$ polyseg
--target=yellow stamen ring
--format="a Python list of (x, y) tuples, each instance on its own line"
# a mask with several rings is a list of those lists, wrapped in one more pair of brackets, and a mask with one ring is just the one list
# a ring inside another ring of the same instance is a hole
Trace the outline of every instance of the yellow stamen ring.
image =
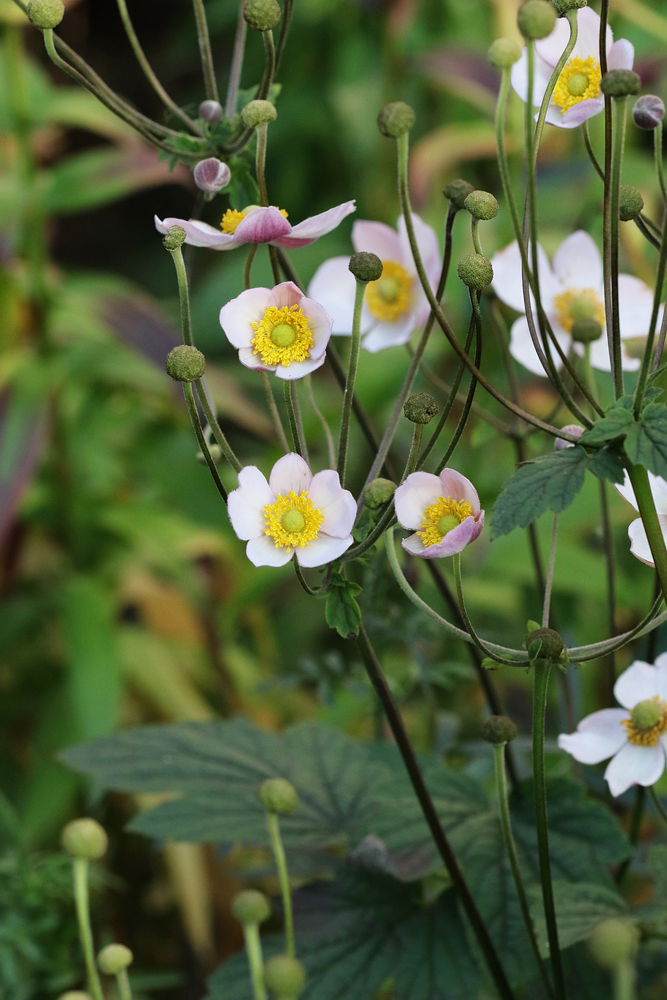
[(287, 367), (293, 362), (301, 362), (309, 358), (314, 342), (314, 336), (304, 312), (296, 304), (290, 307), (269, 306), (260, 321), (251, 324), (255, 334), (251, 342), (254, 354), (258, 355), (264, 365), (279, 365)]
[(571, 288), (554, 297), (554, 303), (558, 321), (562, 328), (570, 334), (576, 321), (591, 319), (596, 320), (603, 329), (605, 325), (605, 315), (604, 306), (597, 293), (592, 288)]
[(442, 541), (446, 534), (461, 523), (467, 518), (473, 515), (472, 505), (466, 501), (457, 501), (450, 497), (440, 497), (435, 503), (426, 507), (420, 528), (417, 532), (425, 547), (438, 544)]
[(264, 534), (272, 538), (277, 547), (303, 548), (318, 537), (320, 527), (324, 519), (323, 511), (314, 507), (307, 491), (303, 491), (297, 495), (293, 490), (285, 495), (278, 496), (275, 503), (263, 507), (265, 521)]
[(371, 313), (378, 319), (385, 321), (392, 322), (396, 320), (409, 310), (412, 302), (412, 277), (400, 263), (393, 261), (382, 261), (383, 270), (380, 278), (368, 284), (365, 293), (366, 303)]
[(552, 97), (552, 104), (560, 108), (563, 114), (582, 101), (598, 97), (601, 91), (601, 72), (599, 62), (592, 56), (585, 58), (577, 56), (568, 60), (556, 83)]
[(622, 725), (626, 728), (628, 743), (639, 746), (655, 746), (659, 741), (661, 735), (667, 731), (667, 702), (661, 700), (657, 695), (652, 698), (641, 702), (631, 711), (629, 720), (622, 720)]

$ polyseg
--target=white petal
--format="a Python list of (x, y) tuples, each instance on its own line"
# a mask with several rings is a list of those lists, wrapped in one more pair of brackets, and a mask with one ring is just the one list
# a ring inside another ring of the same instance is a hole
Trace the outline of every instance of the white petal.
[[(607, 372), (611, 372), (611, 366), (609, 356), (609, 349), (606, 330), (603, 328), (602, 335), (590, 344), (589, 355), (591, 366), (597, 370)], [(583, 355), (583, 345), (575, 345), (578, 354)], [(624, 371), (628, 369), (623, 364)]]
[(634, 59), (634, 48), (631, 42), (626, 39), (620, 39), (610, 46), (607, 55), (608, 70), (624, 69), (629, 70), (633, 69)]
[(480, 504), (478, 495), (476, 490), (470, 481), (455, 470), (450, 468), (444, 468), (439, 475), (442, 496), (449, 497), (457, 501), (465, 501), (470, 504), (475, 515), (479, 513), (480, 509)]
[(355, 211), (356, 207), (354, 200), (350, 200), (304, 220), (291, 228), (291, 232), (284, 237), (278, 238), (275, 242), (280, 245), (295, 247), (305, 245), (330, 232), (338, 226), (346, 216)]
[(568, 23), (564, 18), (557, 20), (554, 30), (548, 36), (535, 42), (535, 51), (553, 70), (561, 56), (570, 38), (570, 28)]
[(249, 347), (255, 334), (252, 324), (260, 322), (264, 316), (266, 309), (275, 304), (274, 296), (271, 290), (267, 288), (253, 288), (245, 291), (221, 308), (219, 317), (221, 326), (230, 343), (236, 348)]
[(275, 286), (271, 289), (275, 305), (280, 308), (289, 308), (295, 305), (300, 306), (303, 298), (303, 294), (299, 288), (291, 281), (286, 281)]
[(621, 725), (621, 721), (628, 718), (628, 713), (623, 709), (610, 708), (596, 712), (582, 720), (579, 724), (575, 733), (558, 735), (558, 746), (573, 756), (577, 761), (587, 764), (595, 764), (607, 759), (617, 752), (626, 742), (626, 729)]
[[(356, 285), (354, 277), (349, 270), (349, 257), (335, 257), (324, 262), (316, 271), (308, 287), (308, 297), (318, 302), (333, 320), (332, 332), (337, 335), (351, 333), (352, 327)], [(362, 330), (368, 328), (362, 323)]]
[(631, 710), (641, 701), (648, 700), (660, 694), (659, 687), (662, 673), (654, 666), (642, 661), (634, 661), (617, 679), (614, 686), (614, 695), (618, 702), (625, 708)]
[(333, 561), (341, 556), (353, 544), (353, 536), (349, 535), (343, 538), (332, 537), (321, 533), (317, 538), (302, 548), (296, 550), (297, 561), (302, 567), (311, 568), (321, 566)]
[(354, 223), (352, 230), (352, 242), (356, 252), (370, 252), (376, 254), (382, 261), (389, 260), (401, 263), (402, 251), (401, 243), (398, 233), (386, 224), (378, 222), (359, 220)]
[(376, 353), (390, 347), (399, 346), (408, 342), (413, 332), (420, 325), (417, 321), (417, 314), (416, 310), (411, 310), (393, 322), (376, 320), (374, 324), (364, 336), (362, 342), (363, 348), (371, 353)]
[(623, 499), (630, 503), (637, 512), (638, 509), (633, 489), (627, 472), (626, 470), (624, 473), (624, 482), (621, 484), (615, 484), (616, 489)]
[[(511, 330), (509, 350), (514, 359), (535, 374), (545, 376), (545, 371), (535, 350), (526, 318), (521, 317), (513, 323)], [(571, 341), (569, 335), (561, 331), (555, 321), (550, 317), (555, 336), (563, 351), (567, 354)], [(552, 356), (555, 366), (559, 369), (561, 362), (556, 350), (552, 347)]]
[(632, 555), (647, 565), (651, 566), (655, 565), (644, 525), (641, 518), (632, 521), (628, 528), (628, 536), (630, 540), (630, 550)]
[(263, 507), (275, 503), (275, 496), (266, 479), (257, 467), (250, 466), (242, 469), (238, 474), (239, 488), (230, 492), (228, 498), (228, 513), (236, 535), (243, 540), (248, 540), (263, 533), (265, 525)]
[[(560, 127), (565, 128), (576, 128), (585, 121), (598, 114), (604, 110), (604, 100), (601, 98), (591, 98), (579, 102), (563, 114), (560, 109), (552, 105), (546, 119), (550, 124), (556, 124)], [(555, 117), (550, 114), (555, 111), (561, 116), (558, 121), (554, 120)]]
[(306, 461), (295, 452), (284, 456), (275, 463), (270, 475), (269, 482), (271, 488), (277, 496), (283, 496), (293, 492), (298, 494), (308, 489), (312, 479), (312, 475)]
[(621, 337), (646, 337), (649, 329), (653, 306), (653, 292), (643, 281), (631, 275), (621, 274), (619, 278), (619, 316), (621, 333)]
[(273, 365), (266, 365), (261, 362), (259, 355), (255, 353), (252, 347), (241, 347), (238, 351), (238, 356), (241, 363), (246, 367), (252, 370), (261, 371), (271, 371), (275, 372), (277, 366)]
[(320, 303), (309, 297), (303, 296), (299, 305), (308, 322), (311, 331), (313, 335), (313, 345), (310, 351), (311, 357), (319, 357), (324, 354), (332, 332), (332, 318)]
[(397, 489), (394, 495), (395, 510), (397, 518), (402, 527), (409, 529), (416, 529), (420, 527), (426, 507), (436, 502), (441, 495), (441, 486), (439, 477), (430, 473), (419, 471), (410, 474), (403, 483)]
[(665, 767), (665, 752), (661, 744), (651, 747), (638, 746), (627, 743), (610, 762), (605, 771), (604, 776), (608, 783), (611, 793), (615, 798), (634, 785), (651, 786), (661, 777)]
[(268, 566), (277, 567), (285, 565), (289, 562), (294, 551), (292, 548), (281, 547), (277, 547), (274, 542), (269, 536), (262, 535), (248, 541), (246, 548), (246, 554), (249, 560), (256, 566)]
[(318, 357), (311, 357), (300, 362), (294, 361), (287, 365), (277, 365), (275, 369), (276, 377), (286, 381), (293, 381), (301, 378), (320, 368), (324, 364), (325, 358), (325, 353)]
[(586, 231), (578, 230), (565, 239), (554, 255), (553, 262), (553, 267), (555, 275), (566, 289), (573, 289), (590, 288), (596, 291), (603, 289), (603, 275), (601, 254), (593, 238)]
[(195, 220), (187, 220), (175, 218), (166, 218), (162, 221), (155, 215), (154, 220), (156, 228), (159, 232), (165, 234), (172, 226), (180, 226), (186, 233), (186, 243), (197, 247), (206, 247), (218, 250), (227, 248), (233, 241), (233, 237), (206, 223)]
[[(525, 305), (523, 293), (521, 256), (517, 242), (515, 241), (493, 256), (491, 260), (494, 276), (492, 287), (502, 301), (518, 312), (525, 313)], [(554, 276), (546, 254), (540, 245), (538, 247), (538, 271), (543, 301), (546, 306), (546, 299), (550, 300), (561, 289)], [(531, 294), (531, 300), (534, 310), (534, 300)]]
[(322, 511), (324, 518), (321, 528), (322, 532), (335, 537), (344, 537), (350, 534), (356, 518), (356, 503), (350, 491), (342, 488), (338, 473), (334, 470), (323, 470), (313, 476), (309, 489), (309, 495), (315, 507)]
[[(441, 259), (437, 236), (434, 229), (413, 212), (411, 217), (418, 249), (429, 281), (432, 286), (437, 283), (441, 267)], [(416, 269), (413, 259), (404, 216), (400, 215), (397, 226), (401, 245), (401, 256), (398, 260), (408, 272), (414, 273)]]
[[(540, 104), (545, 93), (555, 64), (549, 64), (536, 53), (533, 92), (533, 106)], [(510, 77), (512, 87), (519, 97), (525, 102), (528, 94), (528, 63), (527, 50), (524, 48), (518, 61), (513, 64)]]
[[(583, 57), (592, 56), (599, 60), (599, 45), (600, 19), (598, 14), (589, 7), (577, 11), (577, 25), (578, 31), (577, 42), (573, 53)], [(608, 52), (613, 40), (612, 30), (607, 25), (606, 38), (606, 48)]]

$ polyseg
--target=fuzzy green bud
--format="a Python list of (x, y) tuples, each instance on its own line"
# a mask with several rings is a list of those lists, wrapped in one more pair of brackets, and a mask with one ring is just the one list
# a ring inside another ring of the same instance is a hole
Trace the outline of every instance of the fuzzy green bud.
[(605, 95), (617, 98), (621, 98), (638, 94), (641, 88), (641, 80), (638, 74), (631, 70), (618, 69), (607, 72), (601, 79), (600, 86)]
[(59, 25), (64, 17), (65, 9), (62, 0), (30, 0), (27, 6), (27, 14), (32, 24), (39, 29), (53, 29)]
[(484, 740), (492, 744), (503, 744), (512, 741), (516, 736), (518, 732), (517, 726), (509, 717), (501, 715), (493, 715), (483, 722), (481, 728), (481, 735)]
[(172, 349), (168, 355), (165, 364), (167, 372), (172, 379), (182, 382), (191, 382), (201, 377), (205, 370), (205, 358), (202, 352), (193, 346), (187, 345), (180, 345)]
[(371, 510), (375, 510), (383, 506), (391, 500), (397, 487), (393, 481), (383, 478), (377, 478), (369, 483), (364, 490), (363, 497), (365, 505)]
[(266, 124), (277, 119), (277, 112), (275, 107), (269, 100), (253, 100), (244, 107), (241, 112), (241, 118), (243, 125), (247, 128), (255, 128)]
[(260, 801), (267, 811), (275, 813), (292, 813), (300, 803), (297, 792), (293, 785), (287, 780), (282, 778), (271, 778), (264, 781), (260, 786), (258, 796)]
[(95, 820), (91, 818), (80, 818), (69, 822), (63, 829), (61, 836), (61, 843), (63, 848), (71, 857), (90, 860), (96, 860), (102, 857), (107, 850), (108, 838), (104, 828)]
[(61, 994), (58, 996), (57, 1000), (92, 1000), (92, 996), (84, 991), (72, 990)]
[(250, 27), (260, 31), (270, 31), (279, 23), (281, 16), (281, 10), (277, 0), (245, 0), (243, 11), (243, 18)]
[(475, 190), (474, 186), (465, 180), (459, 178), (451, 181), (446, 185), (443, 191), (444, 196), (459, 210), (463, 209), (466, 198)]
[(644, 200), (640, 191), (634, 185), (621, 185), (620, 190), (620, 199), (619, 212), (621, 221), (629, 221), (635, 219), (642, 211), (644, 207)]
[(539, 40), (549, 35), (554, 30), (556, 23), (556, 12), (550, 3), (545, 0), (528, 0), (519, 9), (517, 17), (517, 23), (522, 35), (528, 40)]
[(588, 941), (588, 947), (594, 959), (605, 968), (614, 969), (623, 964), (630, 962), (635, 956), (639, 942), (639, 929), (629, 921), (617, 918), (610, 918), (599, 923), (594, 929)]
[(100, 950), (97, 956), (97, 963), (101, 972), (106, 975), (116, 975), (131, 965), (133, 958), (133, 954), (130, 949), (124, 945), (117, 943), (113, 943), (106, 946)]
[(479, 190), (475, 190), (466, 197), (464, 204), (464, 208), (475, 218), (479, 220), (487, 221), (495, 218), (499, 210), (498, 200), (489, 192)]
[(403, 102), (391, 102), (382, 108), (377, 117), (377, 126), (383, 136), (397, 138), (406, 133), (412, 128), (415, 122), (415, 115), (413, 109), (407, 104)]
[(662, 123), (665, 113), (665, 104), (657, 95), (649, 94), (640, 96), (633, 107), (633, 118), (635, 125), (644, 130), (652, 130), (658, 127)]
[(353, 254), (350, 258), (348, 267), (350, 271), (359, 282), (367, 283), (375, 281), (381, 277), (383, 269), (382, 261), (375, 253), (361, 251)]
[(555, 661), (559, 660), (566, 648), (565, 644), (559, 633), (552, 629), (541, 627), (528, 633), (525, 640), (526, 648), (532, 658), (533, 654), (541, 658)]
[(403, 409), (404, 416), (410, 421), (415, 424), (428, 424), (439, 412), (439, 406), (436, 400), (429, 393), (423, 392), (411, 395), (404, 404)]
[(569, 11), (579, 9), (588, 6), (588, 0), (550, 0), (559, 17), (564, 17)]
[(182, 246), (185, 241), (187, 235), (185, 230), (180, 226), (172, 226), (167, 231), (163, 238), (163, 245), (168, 251), (173, 251)]
[(506, 69), (511, 67), (521, 57), (521, 47), (514, 39), (500, 38), (494, 41), (489, 48), (487, 54), (488, 61), (494, 66), (500, 69)]
[(302, 992), (305, 986), (307, 975), (303, 964), (295, 958), (288, 955), (274, 955), (264, 964), (264, 980), (268, 989), (279, 1000), (295, 1000)]
[(602, 334), (602, 328), (599, 322), (593, 318), (581, 318), (574, 322), (571, 330), (571, 334), (573, 341), (586, 344), (591, 343), (599, 339)]
[(464, 256), (460, 261), (457, 268), (457, 273), (460, 279), (470, 288), (477, 290), (481, 290), (488, 286), (493, 280), (493, 269), (491, 263), (485, 256), (475, 253), (471, 253)]
[(257, 890), (248, 889), (241, 892), (234, 897), (231, 904), (231, 911), (238, 921), (243, 924), (260, 924), (270, 917), (270, 906), (267, 898), (264, 894)]

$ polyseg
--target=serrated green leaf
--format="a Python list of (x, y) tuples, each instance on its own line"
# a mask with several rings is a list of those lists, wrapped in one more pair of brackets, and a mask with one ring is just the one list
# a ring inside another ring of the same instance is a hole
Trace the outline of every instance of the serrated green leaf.
[(493, 510), (492, 525), (492, 537), (498, 537), (511, 531), (517, 527), (526, 527), (548, 509), (558, 514), (568, 507), (582, 486), (588, 461), (585, 449), (575, 446), (540, 458), (523, 466), (506, 482)]
[(642, 411), (639, 423), (632, 426), (627, 434), (625, 446), (628, 458), (634, 464), (641, 465), (657, 475), (667, 479), (667, 405), (660, 403), (649, 403)]
[(595, 422), (591, 428), (585, 431), (580, 440), (583, 445), (598, 444), (614, 440), (624, 436), (630, 426), (634, 421), (632, 411), (624, 406), (614, 406), (606, 412), (604, 417)]
[(334, 629), (344, 638), (358, 634), (361, 624), (361, 611), (356, 599), (362, 588), (357, 584), (344, 579), (340, 574), (332, 580), (331, 588), (327, 595), (325, 609), (325, 619), (330, 628)]
[[(581, 882), (576, 883), (554, 880), (553, 889), (560, 947), (564, 950), (579, 942), (587, 939), (597, 924), (603, 920), (624, 916), (629, 912), (626, 902), (614, 888), (597, 883)], [(543, 957), (549, 957), (549, 945), (540, 888), (534, 886), (529, 891), (529, 897), (537, 934), (538, 946)]]
[(625, 473), (622, 451), (619, 446), (610, 445), (599, 449), (589, 456), (588, 465), (590, 471), (600, 479), (618, 483), (623, 482)]

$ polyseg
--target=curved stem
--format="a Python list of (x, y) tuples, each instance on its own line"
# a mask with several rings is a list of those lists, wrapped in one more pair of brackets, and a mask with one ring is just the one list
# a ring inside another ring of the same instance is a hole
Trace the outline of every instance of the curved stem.
[(637, 418), (641, 410), (649, 374), (652, 367), (654, 351), (654, 345), (657, 326), (657, 320), (663, 296), (663, 291), (667, 266), (667, 225), (665, 225), (660, 242), (660, 251), (656, 273), (653, 306), (648, 335), (645, 346), (635, 393), (634, 411)]
[(243, 15), (244, 1), (239, 2), (239, 12), (238, 16), (228, 84), (225, 102), (225, 115), (228, 119), (232, 118), (235, 112), (242, 71), (247, 31), (247, 24)]
[(199, 46), (201, 63), (205, 86), (206, 95), (209, 100), (219, 100), (207, 20), (203, 0), (192, 0)]
[(541, 624), (543, 628), (549, 627), (551, 600), (557, 548), (559, 518), (559, 514), (554, 514), (552, 522), (552, 528), (549, 558), (546, 575), (544, 591), (543, 608)]
[[(464, 404), (456, 427), (446, 450), (435, 471), (438, 475), (446, 466), (451, 456), (455, 450), (466, 426), (470, 412), (472, 408), (478, 380), (472, 374), (470, 380)], [(473, 320), (471, 328), (475, 330), (476, 338), (475, 366), (479, 369), (481, 361), (482, 347), (482, 333), (481, 316), (479, 310), (479, 293), (470, 289), (470, 297), (473, 310), (472, 314)]]
[(127, 969), (121, 969), (116, 975), (116, 982), (120, 1000), (132, 1000), (132, 996)]
[(243, 930), (253, 992), (253, 1000), (266, 1000), (267, 996), (264, 982), (262, 948), (258, 925), (254, 923), (243, 925)]
[[(610, 353), (615, 394), (618, 399), (624, 392), (620, 328), (619, 289), (619, 259), (620, 187), (626, 123), (627, 97), (613, 99), (614, 124), (613, 131), (609, 208), (610, 218), (608, 255), (609, 263), (609, 276), (610, 300), (607, 304), (607, 325), (610, 338)], [(609, 306), (611, 310), (611, 324), (609, 324)]]
[(501, 657), (492, 650), (491, 646), (483, 642), (474, 628), (468, 615), (465, 603), (463, 590), (460, 553), (456, 553), (453, 557), (453, 562), (455, 574), (456, 586), (459, 609), (467, 631), (470, 637), (475, 644), (485, 655), (505, 664), (510, 665), (516, 665), (522, 661), (511, 660)]
[(352, 328), (352, 334), (348, 369), (344, 390), (337, 463), (337, 468), (342, 486), (345, 487), (347, 468), (347, 459), (352, 403), (359, 360), (361, 341), (361, 335), (360, 331), (362, 307), (366, 287), (366, 283), (356, 279), (356, 284)]
[(202, 428), (199, 415), (195, 401), (191, 383), (184, 382), (182, 385), (187, 407), (193, 428), (200, 448), (215, 484), (222, 498), (226, 504), (228, 497), (227, 492), (220, 478), (216, 464), (212, 456)]
[(658, 179), (663, 201), (667, 204), (667, 186), (665, 180), (665, 175), (663, 161), (663, 152), (662, 148), (663, 136), (663, 124), (662, 120), (654, 130), (654, 156), (656, 172)]
[(304, 381), (306, 392), (311, 409), (320, 423), (326, 443), (327, 451), (328, 467), (332, 469), (336, 460), (335, 453), (335, 446), (332, 432), (326, 418), (318, 405), (314, 394), (312, 376), (307, 374)]
[(88, 878), (89, 862), (86, 858), (74, 857), (73, 862), (73, 878), (75, 905), (81, 944), (85, 962), (88, 986), (94, 1000), (104, 1000), (100, 981), (95, 962), (89, 907)]
[(262, 371), (261, 374), (268, 408), (275, 428), (279, 443), (286, 453), (290, 452), (290, 447), (283, 425), (275, 399), (269, 375), (266, 371)]
[(260, 198), (260, 205), (265, 206), (269, 205), (265, 171), (268, 128), (268, 123), (264, 123), (256, 128), (257, 137), (256, 152), (256, 173)]
[(176, 271), (178, 287), (180, 309), (181, 329), (184, 345), (193, 346), (193, 341), (191, 325), (191, 317), (189, 301), (189, 292), (188, 281), (181, 247), (169, 251), (172, 257)]
[(284, 397), (287, 410), (294, 451), (307, 460), (307, 451), (301, 424), (300, 413), (296, 391), (296, 386), (294, 380), (285, 380), (283, 384), (284, 386)]
[(214, 438), (228, 462), (236, 472), (241, 471), (242, 466), (239, 460), (233, 451), (219, 425), (216, 414), (210, 402), (204, 381), (198, 378), (195, 382), (198, 398), (203, 411)]
[(291, 891), (287, 867), (286, 857), (280, 833), (278, 815), (270, 810), (267, 814), (267, 823), (279, 881), (284, 912), (285, 928), (286, 955), (295, 957), (295, 942)]

